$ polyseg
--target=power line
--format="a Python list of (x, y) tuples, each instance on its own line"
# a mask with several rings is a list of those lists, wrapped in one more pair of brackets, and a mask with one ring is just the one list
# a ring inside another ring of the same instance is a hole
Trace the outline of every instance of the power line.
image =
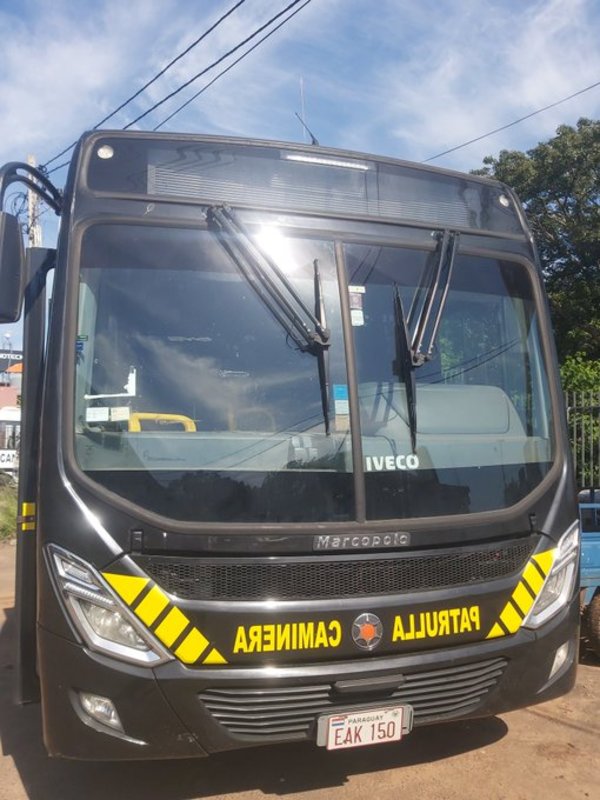
[(70, 164), (70, 159), (49, 170), (45, 170), (45, 166), (44, 168), (42, 168), (45, 175), (48, 176), (68, 165)]
[[(251, 34), (207, 67), (184, 83), (125, 126), (122, 130), (126, 130), (138, 122), (157, 108), (208, 72), (258, 35), (275, 21), (300, 2), (302, 0), (294, 0), (281, 11), (258, 28)], [(220, 76), (224, 74), (270, 35), (269, 33), (225, 70), (207, 85), (204, 90), (214, 83)], [(273, 29), (273, 33), (307, 5), (312, 0), (305, 0), (301, 7)], [(69, 159), (45, 173), (49, 175), (68, 165), (70, 161)], [(54, 160), (71, 148), (67, 148), (51, 160)], [(168, 120), (165, 120), (160, 124), (164, 124)]]
[(426, 163), (463, 148), (467, 146), (520, 123), (534, 116), (559, 105), (600, 85), (600, 80), (570, 95), (530, 113), (516, 120), (470, 140), (425, 159), (422, 163)]
[(25, 212), (27, 205), (27, 196), (26, 192), (18, 192), (13, 195), (11, 199), (11, 211), (12, 215), (18, 217), (22, 216)]
[[(295, 0), (280, 12), (261, 26), (245, 39), (206, 68), (183, 84), (177, 89), (165, 97), (122, 129), (127, 129), (206, 73), (242, 47), (294, 6), (302, 0)], [(153, 130), (157, 130), (216, 82), (220, 78), (242, 60), (311, 2), (313, 0), (305, 0), (303, 4), (260, 39), (249, 49), (216, 76), (198, 92), (155, 127)], [(45, 174), (49, 175), (70, 164), (69, 159), (50, 170)], [(67, 152), (68, 148), (62, 153)]]
[[(162, 76), (176, 63), (180, 60), (192, 50), (242, 5), (247, 1), (245, 0), (238, 0), (238, 2), (233, 6), (186, 48), (182, 51), (174, 58), (162, 69), (139, 89), (93, 127), (93, 130), (95, 130), (112, 118), (121, 110), (135, 99)], [(76, 145), (78, 140), (75, 141), (50, 159), (44, 165), (45, 169), (52, 163), (64, 155)], [(60, 168), (56, 167), (52, 172)]]
[(195, 100), (203, 93), (214, 84), (217, 80), (228, 72), (267, 39), (276, 32), (309, 4), (313, 0), (305, 0), (304, 3), (259, 40), (250, 48), (219, 73), (208, 83), (153, 128), (153, 131), (157, 131), (173, 118), (176, 115)]
[(284, 9), (272, 17), (265, 23), (258, 28), (251, 34), (212, 63), (207, 67), (182, 84), (133, 120), (122, 129), (127, 130), (180, 92), (230, 56), (258, 35), (275, 21), (296, 5), (302, 0), (293, 0)]

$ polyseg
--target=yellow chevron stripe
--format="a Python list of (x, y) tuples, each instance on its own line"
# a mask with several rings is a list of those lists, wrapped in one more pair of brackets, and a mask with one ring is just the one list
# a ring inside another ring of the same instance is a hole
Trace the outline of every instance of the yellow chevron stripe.
[(205, 658), (204, 658), (202, 663), (212, 665), (226, 664), (228, 663), (224, 657), (220, 653), (216, 648), (213, 648)]
[(486, 637), (486, 639), (490, 639), (500, 637), (506, 635), (499, 623), (495, 623), (491, 630)]
[(169, 602), (167, 597), (155, 584), (148, 593), (134, 610), (136, 615), (149, 627), (154, 623), (162, 611), (165, 609)]
[(209, 644), (208, 640), (197, 628), (193, 628), (180, 645), (175, 652), (175, 655), (182, 661), (187, 664), (191, 664), (195, 662), (206, 649)]
[(103, 576), (111, 586), (129, 607), (132, 604), (149, 582), (149, 578), (110, 573), (104, 572)]
[(522, 618), (521, 617), (514, 608), (511, 603), (508, 603), (501, 614), (500, 619), (511, 634), (516, 632), (519, 628), (522, 622)]
[(530, 561), (523, 573), (523, 577), (534, 593), (537, 597), (543, 585), (543, 579), (533, 562)]
[[(522, 573), (521, 578), (511, 596), (511, 600), (505, 606), (500, 615), (500, 620), (510, 634), (516, 633), (521, 626), (524, 619), (531, 609), (543, 586), (545, 578), (549, 573), (553, 565), (557, 549), (553, 548), (531, 557)], [(485, 639), (491, 639), (506, 635), (500, 624), (496, 621)], [(535, 595), (535, 599), (528, 590), (527, 585)]]
[(189, 623), (189, 619), (177, 608), (173, 607), (154, 632), (159, 639), (169, 648), (181, 634)]
[(533, 558), (536, 563), (543, 572), (546, 577), (551, 569), (554, 561), (556, 550), (552, 549), (538, 554), (533, 556)]
[(522, 582), (519, 582), (512, 596), (512, 600), (517, 604), (524, 616), (528, 613), (533, 604), (534, 600)]
[[(150, 582), (150, 578), (104, 572), (103, 576), (125, 603), (131, 607)], [(169, 597), (154, 583), (150, 590), (134, 609), (134, 613), (150, 628), (170, 603)], [(190, 619), (178, 608), (173, 605), (164, 618), (153, 632), (165, 646), (170, 648), (190, 624)], [(174, 652), (175, 656), (185, 664), (194, 664), (209, 647), (210, 642), (198, 628), (192, 627), (182, 642)], [(210, 665), (225, 664), (229, 663), (215, 647), (211, 647), (202, 663)]]

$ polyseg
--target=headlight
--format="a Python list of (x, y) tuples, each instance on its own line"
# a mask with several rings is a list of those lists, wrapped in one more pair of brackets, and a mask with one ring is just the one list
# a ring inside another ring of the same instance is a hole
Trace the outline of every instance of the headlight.
[(537, 628), (546, 622), (567, 604), (572, 594), (577, 574), (579, 559), (580, 535), (579, 523), (575, 522), (561, 538), (557, 546), (553, 565), (537, 598), (524, 621), (523, 626), (531, 628)]
[(155, 666), (173, 658), (146, 630), (107, 585), (95, 569), (84, 561), (55, 545), (48, 545), (50, 565), (70, 617), (77, 631), (91, 649), (125, 661), (148, 666)]

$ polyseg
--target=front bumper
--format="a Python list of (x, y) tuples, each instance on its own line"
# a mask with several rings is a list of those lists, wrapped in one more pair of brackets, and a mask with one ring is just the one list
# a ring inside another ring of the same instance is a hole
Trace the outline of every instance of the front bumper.
[[(577, 596), (568, 607), (536, 633), (522, 628), (513, 636), (406, 655), (280, 667), (226, 667), (191, 669), (174, 660), (152, 671), (111, 660), (40, 628), (38, 633), (45, 745), (51, 755), (85, 759), (130, 759), (190, 757), (265, 743), (315, 739), (318, 714), (342, 709), (387, 705), (391, 702), (410, 703), (415, 708), (415, 725), (494, 715), (551, 699), (569, 691), (574, 684), (577, 658), (579, 608)], [(123, 724), (126, 737), (89, 722), (81, 712), (77, 699), (79, 690), (112, 698)], [(550, 679), (556, 653), (563, 644), (569, 643), (566, 661)]]

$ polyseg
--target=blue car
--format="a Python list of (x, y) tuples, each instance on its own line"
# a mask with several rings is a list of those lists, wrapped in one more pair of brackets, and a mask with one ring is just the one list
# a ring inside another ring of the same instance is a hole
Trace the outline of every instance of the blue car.
[(584, 612), (584, 626), (593, 650), (600, 656), (600, 489), (587, 489), (579, 493), (579, 504), (582, 535), (581, 568), (581, 599)]

